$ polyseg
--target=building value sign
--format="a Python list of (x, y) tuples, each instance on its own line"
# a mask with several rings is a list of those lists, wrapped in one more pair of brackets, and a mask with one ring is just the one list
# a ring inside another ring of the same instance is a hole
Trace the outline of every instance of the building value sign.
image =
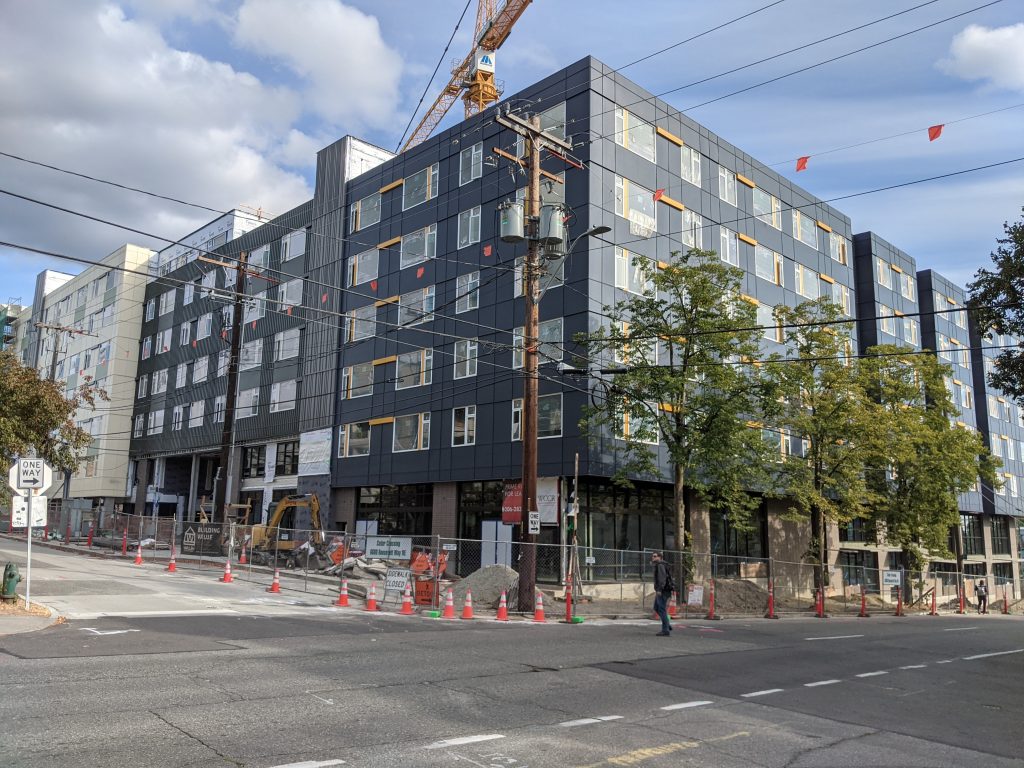
[(219, 555), (223, 554), (221, 540), (221, 524), (203, 524), (193, 523), (186, 524), (182, 535), (181, 548), (182, 554), (196, 554)]

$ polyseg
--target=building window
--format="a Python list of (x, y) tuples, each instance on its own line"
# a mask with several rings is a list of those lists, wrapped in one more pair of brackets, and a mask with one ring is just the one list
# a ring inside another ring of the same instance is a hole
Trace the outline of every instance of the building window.
[(482, 177), (482, 143), (478, 142), (472, 146), (465, 149), (460, 152), (460, 186), (478, 178)]
[(235, 416), (239, 419), (252, 417), (257, 415), (259, 400), (259, 388), (251, 388), (239, 392), (236, 403), (236, 411)]
[(200, 294), (203, 298), (207, 298), (211, 296), (216, 286), (216, 277), (217, 271), (214, 269), (203, 274), (200, 280), (201, 289)]
[(810, 300), (815, 300), (819, 298), (819, 277), (817, 273), (810, 269), (800, 264), (795, 264), (795, 274), (796, 290), (798, 294)]
[(159, 305), (158, 314), (162, 316), (163, 315), (173, 311), (175, 303), (175, 289), (162, 294), (159, 298)]
[(424, 228), (403, 236), (401, 241), (400, 268), (404, 268), (436, 258), (436, 223)]
[(141, 359), (145, 360), (151, 356), (152, 348), (152, 337), (147, 337), (142, 341)]
[(305, 229), (299, 229), (285, 235), (281, 240), (281, 261), (282, 263), (298, 257), (304, 255), (306, 247), (306, 233)]
[(135, 416), (132, 436), (135, 438), (141, 438), (144, 432), (145, 420), (145, 414), (140, 414)]
[(782, 342), (782, 330), (774, 316), (774, 307), (763, 304), (758, 304), (756, 313), (757, 323), (762, 329), (763, 336), (768, 340), (775, 342)]
[(240, 351), (240, 359), (239, 370), (242, 371), (254, 369), (261, 367), (262, 363), (263, 347), (263, 339), (256, 339), (243, 344)]
[(219, 396), (215, 397), (212, 418), (213, 423), (223, 423), (225, 418), (226, 404), (226, 396)]
[(480, 275), (479, 271), (474, 271), (469, 273), (457, 276), (456, 285), (456, 306), (455, 310), (456, 314), (477, 309), (479, 305), (479, 281)]
[(187, 346), (191, 340), (191, 323), (187, 321), (180, 325), (179, 336), (179, 344), (182, 346)]
[(779, 286), (784, 286), (783, 260), (782, 256), (759, 244), (755, 248), (755, 271), (757, 276)]
[(756, 187), (753, 191), (753, 207), (755, 215), (759, 220), (777, 229), (781, 229), (781, 207), (778, 199), (764, 190)]
[(346, 329), (346, 341), (350, 343), (360, 341), (374, 336), (376, 331), (376, 308), (372, 303), (363, 307), (352, 310), (348, 313)]
[(438, 164), (436, 163), (404, 179), (403, 188), (403, 210), (419, 205), (436, 196), (438, 188)]
[(657, 446), (660, 442), (660, 430), (658, 422), (653, 410), (657, 406), (646, 404), (633, 411), (627, 409), (622, 412), (617, 431), (616, 438), (624, 440), (629, 439), (633, 441)]
[(654, 289), (653, 280), (651, 276), (654, 268), (652, 262), (645, 257), (628, 251), (616, 245), (615, 250), (615, 283), (616, 287), (635, 294), (646, 295), (651, 295)]
[(156, 310), (156, 299), (151, 299), (146, 303), (145, 316), (145, 321), (150, 321), (154, 319)]
[(856, 518), (839, 525), (839, 538), (840, 542), (849, 542), (867, 543), (869, 540), (869, 533), (866, 525), (866, 521), (862, 518)]
[(148, 382), (149, 378), (147, 374), (144, 374), (138, 378), (137, 393), (137, 398), (143, 398), (147, 396)]
[(192, 383), (194, 384), (206, 381), (208, 374), (208, 370), (209, 358), (205, 355), (196, 359), (193, 364), (193, 376)]
[(848, 262), (848, 241), (842, 236), (832, 231), (829, 235), (829, 254), (831, 259), (845, 266)]
[(623, 108), (619, 107), (615, 109), (615, 128), (614, 139), (616, 143), (652, 162), (656, 162), (655, 130), (652, 125), (640, 119)]
[(172, 431), (178, 431), (182, 429), (184, 418), (184, 410), (183, 406), (175, 406), (172, 411)]
[(283, 306), (296, 306), (302, 303), (303, 293), (303, 281), (300, 277), (283, 283), (279, 287), (279, 303)]
[(522, 435), (523, 398), (516, 398), (512, 402), (511, 441), (521, 441)]
[(217, 376), (218, 378), (226, 376), (229, 369), (231, 353), (229, 348), (218, 353), (217, 360)]
[(198, 317), (196, 333), (196, 339), (200, 340), (210, 337), (212, 330), (212, 313), (207, 313)]
[(245, 300), (243, 315), (243, 322), (248, 323), (263, 318), (265, 314), (266, 302), (266, 290), (262, 290), (254, 294)]
[(430, 413), (426, 412), (396, 417), (394, 421), (393, 452), (402, 452), (424, 450), (429, 450), (429, 439)]
[(430, 384), (432, 379), (432, 367), (433, 349), (421, 349), (403, 353), (397, 355), (395, 389), (400, 390)]
[[(564, 285), (564, 269), (565, 261), (563, 260), (558, 263), (556, 271), (548, 274), (546, 264), (541, 263), (538, 278), (538, 286), (547, 289)], [(515, 258), (513, 275), (514, 285), (514, 297), (524, 296), (524, 287), (523, 274), (525, 263), (524, 257), (520, 256)]]
[(911, 301), (916, 301), (916, 282), (913, 276), (905, 272), (900, 274), (900, 283), (901, 295)]
[(681, 237), (683, 244), (692, 249), (695, 248), (699, 249), (703, 247), (703, 237), (702, 239), (703, 225), (702, 218), (696, 213), (686, 208), (682, 213), (682, 224)]
[(896, 332), (894, 312), (890, 307), (880, 304), (879, 307), (880, 329), (883, 333), (894, 336)]
[(339, 429), (339, 447), (338, 454), (339, 458), (345, 458), (369, 455), (371, 429), (368, 421), (364, 421), (342, 425)]
[(152, 373), (152, 383), (151, 390), (152, 394), (161, 394), (167, 391), (168, 377), (168, 369), (162, 369)]
[(556, 437), (562, 435), (562, 394), (556, 394), (539, 396), (537, 417), (538, 421), (538, 438)]
[(468, 210), (461, 212), (458, 217), (458, 248), (463, 248), (480, 241), (480, 222), (481, 206), (476, 206)]
[(628, 219), (631, 223), (644, 230), (654, 233), (657, 229), (656, 210), (652, 192), (644, 187), (616, 174), (615, 179), (615, 213)]
[(381, 218), (381, 196), (379, 192), (374, 193), (355, 202), (352, 206), (350, 212), (350, 232), (355, 232), (365, 227), (377, 224)]
[(454, 408), (452, 414), (452, 447), (475, 445), (476, 409), (475, 404), (461, 407)]
[[(540, 343), (538, 353), (543, 361), (557, 361), (563, 358), (562, 342), (563, 338), (563, 318), (539, 322), (538, 333)], [(518, 327), (513, 330), (513, 368), (522, 368), (524, 364), (524, 341), (525, 327)]]
[(904, 342), (909, 345), (914, 346), (918, 345), (919, 341), (918, 326), (917, 320), (909, 317), (904, 317), (902, 321), (903, 325), (903, 334)]
[(427, 287), (403, 294), (399, 297), (398, 318), (398, 324), (404, 326), (412, 326), (433, 320), (435, 292), (434, 286)]
[(736, 173), (720, 165), (718, 169), (719, 183), (719, 195), (720, 199), (734, 206), (737, 206), (737, 182)]
[(961, 529), (963, 536), (963, 555), (985, 555), (982, 519), (980, 515), (965, 514), (961, 514)]
[(147, 435), (161, 434), (163, 430), (164, 418), (165, 409), (158, 409), (160, 410), (151, 411), (148, 416), (148, 424)]
[(267, 266), (269, 258), (270, 247), (268, 243), (251, 250), (248, 257), (247, 266), (257, 269), (261, 269)]
[(379, 250), (374, 248), (362, 252), (351, 257), (347, 277), (347, 286), (353, 286), (377, 279), (379, 267)]
[(241, 476), (244, 478), (264, 478), (265, 474), (266, 452), (266, 446), (262, 445), (258, 446), (251, 446), (242, 448), (242, 459)]
[(889, 263), (883, 259), (875, 257), (876, 275), (876, 279), (878, 284), (883, 287), (890, 289), (892, 288), (892, 271)]
[(818, 248), (817, 232), (816, 223), (813, 217), (807, 215), (796, 209), (792, 210), (793, 228), (793, 233), (794, 237), (814, 249)]
[(280, 361), (297, 357), (299, 353), (300, 339), (301, 332), (299, 328), (294, 328), (274, 334), (274, 361)]
[(184, 388), (188, 381), (188, 377), (189, 363), (182, 363), (177, 366), (176, 375), (176, 381), (175, 385), (176, 389)]
[(296, 404), (297, 381), (293, 379), (272, 384), (271, 389), (270, 408), (270, 412), (279, 412), (293, 410)]
[(343, 368), (342, 385), (342, 391), (344, 399), (352, 399), (372, 395), (374, 368), (372, 361)]
[(850, 288), (837, 282), (831, 284), (831, 294), (832, 302), (842, 309), (844, 315), (851, 316), (851, 297)]
[(478, 344), (477, 340), (460, 340), (455, 342), (454, 351), (454, 378), (459, 379), (471, 377), (477, 375), (477, 366)]
[(277, 443), (275, 465), (275, 476), (284, 476), (297, 475), (299, 466), (299, 441), (295, 441), (281, 442)]
[(724, 227), (720, 227), (720, 251), (719, 253), (721, 260), (734, 266), (739, 266), (739, 258), (738, 237), (736, 233)]
[(193, 401), (190, 406), (189, 427), (194, 428), (202, 427), (204, 422), (205, 408), (205, 400)]

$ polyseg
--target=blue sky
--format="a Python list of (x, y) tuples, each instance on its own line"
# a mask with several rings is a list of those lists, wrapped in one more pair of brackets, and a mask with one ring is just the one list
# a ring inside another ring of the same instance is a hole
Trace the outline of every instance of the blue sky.
[[(0, 39), (0, 150), (224, 210), (245, 204), (277, 214), (311, 197), (315, 150), (348, 133), (393, 150), (465, 4), (462, 0), (38, 0), (6, 4)], [(987, 0), (784, 0), (735, 24), (625, 69), (625, 75), (657, 94), (908, 9), (915, 9), (865, 29), (664, 97), (720, 135), (825, 199), (1024, 156), (1024, 106), (950, 125), (937, 142), (928, 143), (925, 127), (1024, 103), (1024, 12), (1018, 0), (1005, 0), (974, 11)], [(510, 93), (589, 53), (616, 68), (765, 5), (772, 0), (686, 1), (623, 4), (604, 0), (535, 0), (498, 54), (498, 75)], [(987, 262), (1004, 221), (1019, 219), (1024, 201), (1024, 162), (839, 202), (858, 231), (872, 229), (928, 266), (962, 283)], [(168, 237), (180, 237), (213, 216), (202, 211), (82, 181), (0, 156), (0, 188)], [(0, 195), (0, 239), (96, 260), (128, 241), (159, 248), (160, 242)], [(77, 265), (0, 248), (1, 297), (31, 297), (35, 273), (49, 267), (77, 273)], [(710, 99), (964, 12), (963, 16), (901, 39), (712, 104), (687, 109)], [(467, 53), (475, 16), (474, 2), (427, 98), (428, 104), (446, 81), (449, 62)], [(917, 129), (909, 136), (829, 154), (814, 153)], [(812, 154), (808, 171), (795, 175), (792, 160)]]

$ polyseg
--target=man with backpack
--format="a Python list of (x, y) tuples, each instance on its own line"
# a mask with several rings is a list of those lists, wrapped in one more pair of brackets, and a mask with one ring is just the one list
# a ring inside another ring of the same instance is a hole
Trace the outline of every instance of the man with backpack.
[(653, 552), (650, 559), (654, 569), (654, 582), (655, 594), (654, 609), (661, 620), (662, 626), (658, 636), (670, 636), (672, 628), (668, 614), (668, 603), (675, 588), (675, 584), (668, 564), (663, 560), (661, 552)]

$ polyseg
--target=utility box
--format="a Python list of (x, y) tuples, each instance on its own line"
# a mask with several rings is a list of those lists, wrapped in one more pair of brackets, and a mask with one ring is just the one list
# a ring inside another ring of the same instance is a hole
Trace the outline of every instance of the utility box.
[(519, 243), (525, 241), (525, 223), (524, 204), (519, 201), (507, 201), (500, 206), (500, 238), (502, 242), (511, 243)]
[(542, 244), (549, 245), (555, 245), (563, 243), (566, 239), (565, 208), (561, 205), (545, 205), (541, 207), (539, 223), (539, 239)]

